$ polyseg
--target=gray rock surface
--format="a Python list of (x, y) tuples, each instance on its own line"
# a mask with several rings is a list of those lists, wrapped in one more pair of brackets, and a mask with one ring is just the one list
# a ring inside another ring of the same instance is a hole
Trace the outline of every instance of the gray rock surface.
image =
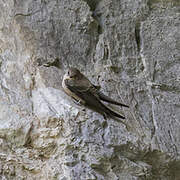
[[(27, 179), (58, 180), (163, 180), (179, 180), (180, 174), (180, 32), (180, 0), (76, 0), (72, 1), (68, 0), (25, 0), (18, 1), (6, 0), (0, 0), (0, 7), (0, 136), (0, 179), (15, 180)], [(62, 90), (61, 83), (64, 72), (70, 66), (77, 67), (95, 84), (101, 86), (102, 92), (121, 102), (130, 105), (130, 109), (112, 106), (112, 108), (126, 116), (126, 120), (120, 121), (110, 118), (106, 120), (100, 115), (92, 111), (76, 105)]]

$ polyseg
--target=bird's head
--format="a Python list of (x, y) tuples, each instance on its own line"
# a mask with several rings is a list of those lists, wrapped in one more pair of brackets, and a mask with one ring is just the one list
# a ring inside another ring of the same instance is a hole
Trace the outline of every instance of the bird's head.
[(75, 68), (69, 68), (66, 73), (66, 78), (69, 79), (76, 79), (81, 76), (81, 74), (79, 70)]

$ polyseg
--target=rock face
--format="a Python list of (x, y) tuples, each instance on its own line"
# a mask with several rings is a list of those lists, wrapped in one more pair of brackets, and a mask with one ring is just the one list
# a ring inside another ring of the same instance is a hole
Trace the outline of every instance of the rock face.
[[(180, 0), (174, 0), (73, 0), (38, 0), (4, 1), (0, 0), (0, 7), (0, 136), (0, 179), (15, 179), (80, 180), (142, 180), (146, 179), (153, 180), (179, 180), (180, 174), (180, 47)], [(106, 121), (101, 115), (78, 106), (63, 92), (61, 85), (62, 77), (65, 71), (70, 66), (77, 67), (95, 84), (101, 86), (102, 92), (121, 102), (130, 105), (130, 109), (113, 106), (110, 106), (127, 117), (123, 122), (110, 118)]]

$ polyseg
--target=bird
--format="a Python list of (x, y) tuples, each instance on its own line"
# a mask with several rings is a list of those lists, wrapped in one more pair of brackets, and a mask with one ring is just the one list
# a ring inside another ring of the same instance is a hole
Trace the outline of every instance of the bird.
[(106, 119), (108, 116), (113, 117), (117, 117), (121, 119), (125, 119), (125, 117), (112, 110), (100, 101), (104, 101), (112, 104), (121, 106), (126, 107), (128, 108), (129, 106), (118, 102), (103, 94), (100, 90), (100, 86), (97, 86), (91, 83), (89, 79), (76, 68), (72, 67), (70, 67), (66, 72), (63, 77), (62, 84), (62, 86), (66, 94), (70, 96), (74, 101), (77, 105), (82, 105), (99, 113)]

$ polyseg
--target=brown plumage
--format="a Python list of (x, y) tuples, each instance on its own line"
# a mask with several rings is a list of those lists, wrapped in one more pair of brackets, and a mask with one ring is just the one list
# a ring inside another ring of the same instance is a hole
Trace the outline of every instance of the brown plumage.
[(107, 116), (116, 117), (123, 119), (125, 119), (125, 117), (113, 111), (102, 103), (101, 100), (104, 101), (108, 102), (112, 104), (119, 105), (119, 106), (130, 107), (121, 103), (117, 102), (103, 94), (103, 93), (99, 91), (101, 87), (93, 85), (79, 70), (75, 68), (69, 68), (66, 74), (64, 75), (62, 83), (62, 86), (65, 92), (74, 99), (77, 103), (85, 106), (101, 114), (105, 117)]

